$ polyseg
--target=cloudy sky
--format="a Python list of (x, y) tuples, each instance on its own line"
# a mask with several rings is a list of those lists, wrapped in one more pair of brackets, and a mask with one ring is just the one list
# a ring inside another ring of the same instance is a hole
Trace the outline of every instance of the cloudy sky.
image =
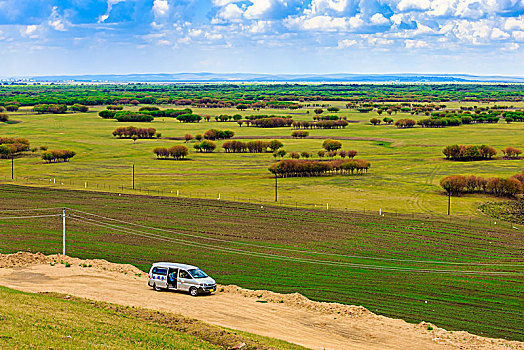
[(0, 0), (0, 76), (58, 74), (177, 72), (333, 73), (387, 73), (396, 72), (498, 74), (524, 76), (524, 0), (244, 0)]

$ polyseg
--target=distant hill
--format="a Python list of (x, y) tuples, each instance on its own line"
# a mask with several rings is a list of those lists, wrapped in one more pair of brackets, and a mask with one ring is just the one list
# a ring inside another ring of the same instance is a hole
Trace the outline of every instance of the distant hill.
[(454, 82), (458, 83), (475, 82), (498, 83), (524, 83), (524, 77), (500, 76), (481, 76), (462, 74), (349, 74), (345, 73), (335, 74), (266, 74), (244, 73), (204, 73), (142, 74), (131, 74), (121, 75), (113, 74), (89, 75), (34, 76), (25, 78), (33, 81), (42, 82), (110, 82), (118, 83), (133, 82), (289, 82), (293, 83), (304, 82), (341, 82), (384, 83), (388, 82), (407, 83), (431, 83)]

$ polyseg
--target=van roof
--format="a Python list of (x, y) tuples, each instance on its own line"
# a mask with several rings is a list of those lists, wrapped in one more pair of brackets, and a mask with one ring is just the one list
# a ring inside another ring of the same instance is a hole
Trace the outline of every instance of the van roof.
[(157, 262), (152, 265), (154, 267), (158, 266), (165, 267), (170, 267), (186, 269), (197, 269), (198, 267), (191, 265), (177, 263), (165, 262)]

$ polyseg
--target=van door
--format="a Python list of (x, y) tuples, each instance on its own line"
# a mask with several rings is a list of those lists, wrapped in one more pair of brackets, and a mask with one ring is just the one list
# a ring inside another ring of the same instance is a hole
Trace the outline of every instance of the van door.
[(193, 280), (191, 276), (187, 271), (180, 269), (179, 271), (178, 278), (178, 282), (177, 286), (179, 290), (188, 291), (191, 286), (192, 286), (194, 281)]
[(154, 284), (158, 287), (163, 288), (167, 288), (167, 275), (168, 269), (163, 267), (154, 267), (152, 271), (152, 275)]
[(174, 268), (169, 268), (167, 278), (168, 289), (177, 289), (178, 287), (177, 283), (178, 277), (178, 269)]

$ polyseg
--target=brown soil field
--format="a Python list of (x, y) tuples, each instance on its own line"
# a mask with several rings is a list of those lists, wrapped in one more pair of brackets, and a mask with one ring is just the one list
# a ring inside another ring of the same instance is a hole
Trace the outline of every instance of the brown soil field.
[(459, 331), (451, 332), (427, 323), (411, 324), (402, 320), (376, 315), (363, 307), (311, 301), (300, 294), (281, 294), (267, 291), (243, 289), (234, 285), (220, 286), (216, 294), (194, 298), (185, 293), (169, 292), (156, 292), (147, 286), (147, 275), (132, 265), (115, 264), (104, 260), (85, 260), (59, 255), (48, 255), (20, 252), (12, 255), (0, 255), (0, 285), (23, 291), (37, 293), (61, 293), (92, 300), (179, 314), (214, 324), (284, 340), (314, 349), (508, 349), (524, 349), (524, 342), (509, 341), (482, 337)]

